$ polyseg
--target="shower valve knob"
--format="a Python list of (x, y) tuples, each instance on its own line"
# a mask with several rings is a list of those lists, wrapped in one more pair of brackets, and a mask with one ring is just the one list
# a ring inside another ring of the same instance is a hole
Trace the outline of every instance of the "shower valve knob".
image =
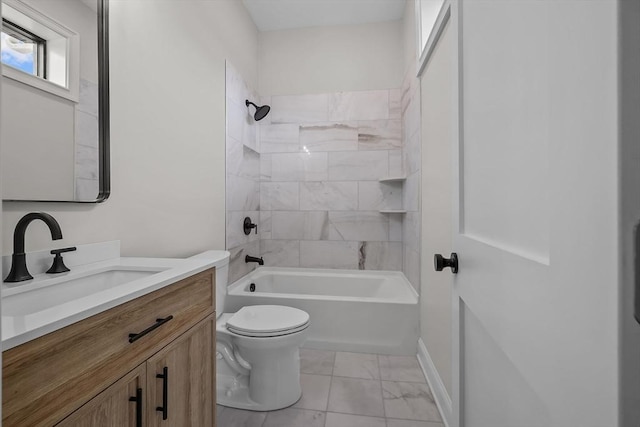
[(443, 269), (448, 267), (451, 268), (451, 272), (454, 274), (458, 274), (458, 257), (456, 253), (451, 253), (450, 258), (446, 258), (439, 254), (434, 254), (434, 266), (436, 271), (443, 271)]
[(251, 218), (249, 217), (245, 217), (244, 220), (243, 226), (243, 230), (245, 235), (249, 235), (251, 233), (251, 229), (255, 229), (255, 234), (258, 234), (257, 224), (252, 223)]

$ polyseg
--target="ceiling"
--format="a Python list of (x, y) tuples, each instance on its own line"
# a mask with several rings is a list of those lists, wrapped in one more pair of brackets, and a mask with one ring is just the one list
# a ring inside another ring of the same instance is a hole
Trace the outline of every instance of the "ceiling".
[(260, 31), (268, 31), (308, 27), (348, 25), (390, 21), (402, 19), (405, 5), (407, 0), (242, 0)]

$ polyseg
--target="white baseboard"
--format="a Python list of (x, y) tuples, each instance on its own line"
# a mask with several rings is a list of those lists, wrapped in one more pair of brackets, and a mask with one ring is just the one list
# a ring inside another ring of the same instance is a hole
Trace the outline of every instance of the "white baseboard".
[(441, 414), (446, 427), (450, 427), (452, 418), (452, 401), (437, 371), (421, 337), (418, 341), (418, 350), (417, 357), (420, 365), (430, 387), (433, 393), (435, 402)]

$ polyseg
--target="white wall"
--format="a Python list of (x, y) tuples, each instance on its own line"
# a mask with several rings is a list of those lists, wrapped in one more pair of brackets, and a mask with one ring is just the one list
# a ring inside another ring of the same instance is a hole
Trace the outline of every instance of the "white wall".
[(264, 32), (260, 34), (259, 67), (259, 91), (262, 96), (300, 94), (399, 88), (402, 82), (403, 70), (403, 32), (401, 20), (382, 23), (329, 27), (323, 27)]
[(402, 24), (403, 38), (403, 45), (404, 73), (408, 72), (410, 67), (415, 67), (417, 54), (416, 49), (417, 36), (416, 31), (415, 6), (415, 0), (407, 0), (406, 3)]
[(21, 203), (3, 203), (3, 254), (11, 254), (13, 228), (20, 217), (30, 211), (47, 211), (60, 221), (65, 240), (52, 243), (45, 226), (36, 222), (27, 230), (27, 251), (69, 245), (121, 239), (123, 255), (185, 256), (207, 248), (225, 248), (225, 59), (229, 58), (250, 84), (257, 85), (257, 29), (241, 3), (235, 0), (199, 1), (193, 0), (173, 1), (112, 0), (110, 4), (111, 82), (111, 158), (112, 196), (100, 205)]

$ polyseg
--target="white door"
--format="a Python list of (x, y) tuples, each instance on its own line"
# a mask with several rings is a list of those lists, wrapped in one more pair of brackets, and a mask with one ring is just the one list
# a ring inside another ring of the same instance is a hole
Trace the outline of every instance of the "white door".
[(454, 376), (453, 395), (455, 424), (468, 427), (556, 426), (560, 427), (617, 426), (617, 380), (616, 141), (616, 2), (611, 0), (570, 1), (526, 0), (460, 0), (452, 4), (452, 22), (458, 48), (456, 98), (458, 116), (453, 147), (454, 184), (453, 246), (459, 257), (459, 270), (453, 285)]

